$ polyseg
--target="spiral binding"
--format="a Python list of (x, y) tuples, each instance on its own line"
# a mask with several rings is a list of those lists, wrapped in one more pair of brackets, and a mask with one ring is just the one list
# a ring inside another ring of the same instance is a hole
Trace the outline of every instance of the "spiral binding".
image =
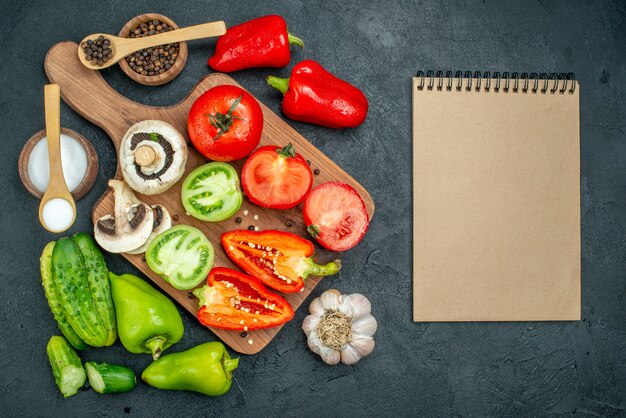
[(456, 71), (453, 76), (453, 71), (446, 71), (445, 76), (443, 71), (418, 71), (416, 77), (420, 79), (417, 89), (422, 91), (425, 87), (432, 91), (436, 83), (436, 90), (444, 90), (444, 79), (446, 81), (445, 90), (450, 91), (461, 91), (464, 87), (467, 92), (472, 90), (489, 92), (492, 88), (496, 93), (502, 89), (505, 93), (511, 91), (516, 93), (521, 90), (521, 93), (528, 93), (529, 89), (532, 94), (540, 93), (561, 94), (574, 94), (576, 87), (575, 77), (574, 73), (542, 73), (538, 74), (534, 72), (529, 74), (525, 72), (521, 73), (496, 72), (492, 74), (488, 71), (484, 72)]

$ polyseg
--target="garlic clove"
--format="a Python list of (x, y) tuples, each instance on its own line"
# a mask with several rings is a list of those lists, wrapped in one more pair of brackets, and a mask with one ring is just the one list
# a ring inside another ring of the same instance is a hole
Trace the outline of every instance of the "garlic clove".
[(347, 344), (341, 351), (341, 362), (347, 365), (352, 365), (358, 362), (362, 357), (358, 351), (350, 344)]
[(338, 310), (340, 303), (340, 299), (337, 291), (333, 289), (325, 291), (320, 297), (320, 300), (323, 308), (326, 310)]
[(368, 356), (373, 350), (375, 345), (375, 342), (373, 338), (369, 336), (359, 335), (355, 335), (349, 345), (358, 352), (358, 354), (362, 357)]
[(350, 315), (355, 321), (360, 319), (370, 314), (371, 312), (371, 303), (366, 297), (361, 294), (356, 293), (345, 296), (344, 305), (346, 304), (346, 300), (351, 306), (352, 311)]
[(320, 353), (319, 353), (321, 357), (324, 362), (330, 365), (335, 365), (339, 363), (341, 359), (341, 352), (328, 347), (322, 345), (320, 348)]
[(321, 354), (321, 350), (322, 344), (317, 335), (314, 329), (308, 334), (307, 343), (308, 347), (312, 350), (311, 351), (319, 355)]
[(368, 315), (360, 319), (353, 321), (352, 325), (352, 329), (353, 335), (369, 336), (373, 336), (377, 329), (377, 322), (372, 315)]
[(314, 315), (321, 318), (323, 316), (324, 312), (324, 308), (321, 302), (321, 299), (318, 297), (312, 301), (309, 307), (309, 312)]
[(308, 315), (303, 322), (302, 329), (308, 337), (311, 332), (311, 331), (315, 330), (318, 325), (320, 321), (320, 317), (313, 315)]

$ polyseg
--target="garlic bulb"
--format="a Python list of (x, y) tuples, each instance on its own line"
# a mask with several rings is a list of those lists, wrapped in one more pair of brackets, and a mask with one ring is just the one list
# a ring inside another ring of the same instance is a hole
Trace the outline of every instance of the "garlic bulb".
[(358, 294), (342, 295), (339, 291), (332, 289), (323, 293), (320, 297), (313, 300), (309, 307), (310, 315), (305, 318), (302, 328), (306, 335), (309, 348), (315, 353), (320, 355), (323, 361), (331, 365), (337, 365), (340, 361), (347, 365), (352, 365), (371, 353), (375, 345), (373, 336), (377, 328), (377, 322), (371, 314), (371, 304), (365, 296)]

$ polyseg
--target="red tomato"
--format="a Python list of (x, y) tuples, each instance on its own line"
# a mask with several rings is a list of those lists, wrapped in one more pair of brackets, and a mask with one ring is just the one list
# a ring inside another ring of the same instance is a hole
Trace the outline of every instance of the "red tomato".
[(239, 87), (230, 85), (221, 85), (206, 91), (194, 102), (189, 112), (187, 128), (192, 144), (205, 157), (215, 161), (231, 161), (240, 159), (246, 156), (256, 148), (260, 140), (263, 127), (263, 115), (259, 104), (251, 95)]
[(248, 158), (242, 170), (242, 185), (245, 193), (252, 202), (263, 207), (279, 209), (287, 209), (298, 205), (305, 197), (312, 187), (313, 176), (310, 168), (302, 156), (295, 153), (291, 143), (283, 148), (276, 146), (265, 146), (258, 149)]
[(314, 188), (305, 201), (303, 209), (303, 216), (308, 231), (322, 246), (333, 251), (344, 251), (353, 247), (361, 241), (369, 225), (369, 216), (365, 205), (357, 191), (350, 186), (342, 182), (328, 182)]

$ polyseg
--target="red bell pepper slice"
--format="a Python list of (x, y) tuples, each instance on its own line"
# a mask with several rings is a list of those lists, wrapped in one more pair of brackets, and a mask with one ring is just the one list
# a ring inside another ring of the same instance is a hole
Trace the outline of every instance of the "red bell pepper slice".
[(268, 84), (283, 93), (282, 110), (285, 115), (294, 120), (316, 124), (331, 128), (339, 129), (356, 127), (365, 121), (368, 110), (368, 102), (366, 96), (355, 86), (333, 75), (316, 62), (312, 60), (305, 60), (295, 65), (289, 78), (281, 78), (273, 76), (266, 77)]
[(208, 59), (208, 64), (212, 69), (222, 72), (230, 72), (248, 68), (261, 67), (283, 68), (289, 63), (291, 57), (290, 50), (290, 45), (295, 44), (303, 48), (304, 44), (301, 39), (290, 34), (287, 30), (286, 21), (279, 15), (268, 15), (251, 20), (229, 28), (226, 33), (218, 39), (214, 55)]
[(291, 233), (273, 230), (260, 231), (240, 230), (235, 230), (224, 233), (221, 238), (222, 245), (230, 259), (241, 268), (258, 279), (267, 286), (284, 293), (294, 293), (304, 288), (304, 281), (309, 275), (318, 276), (324, 276), (336, 274), (342, 268), (339, 260), (333, 261), (325, 265), (316, 264), (312, 258), (314, 247), (311, 242)]
[(228, 268), (218, 267), (211, 270), (207, 279), (207, 284), (193, 292), (199, 299), (198, 319), (205, 326), (231, 330), (251, 330), (268, 328), (282, 325), (293, 318), (294, 312), (289, 303), (282, 297), (267, 290), (258, 279)]

